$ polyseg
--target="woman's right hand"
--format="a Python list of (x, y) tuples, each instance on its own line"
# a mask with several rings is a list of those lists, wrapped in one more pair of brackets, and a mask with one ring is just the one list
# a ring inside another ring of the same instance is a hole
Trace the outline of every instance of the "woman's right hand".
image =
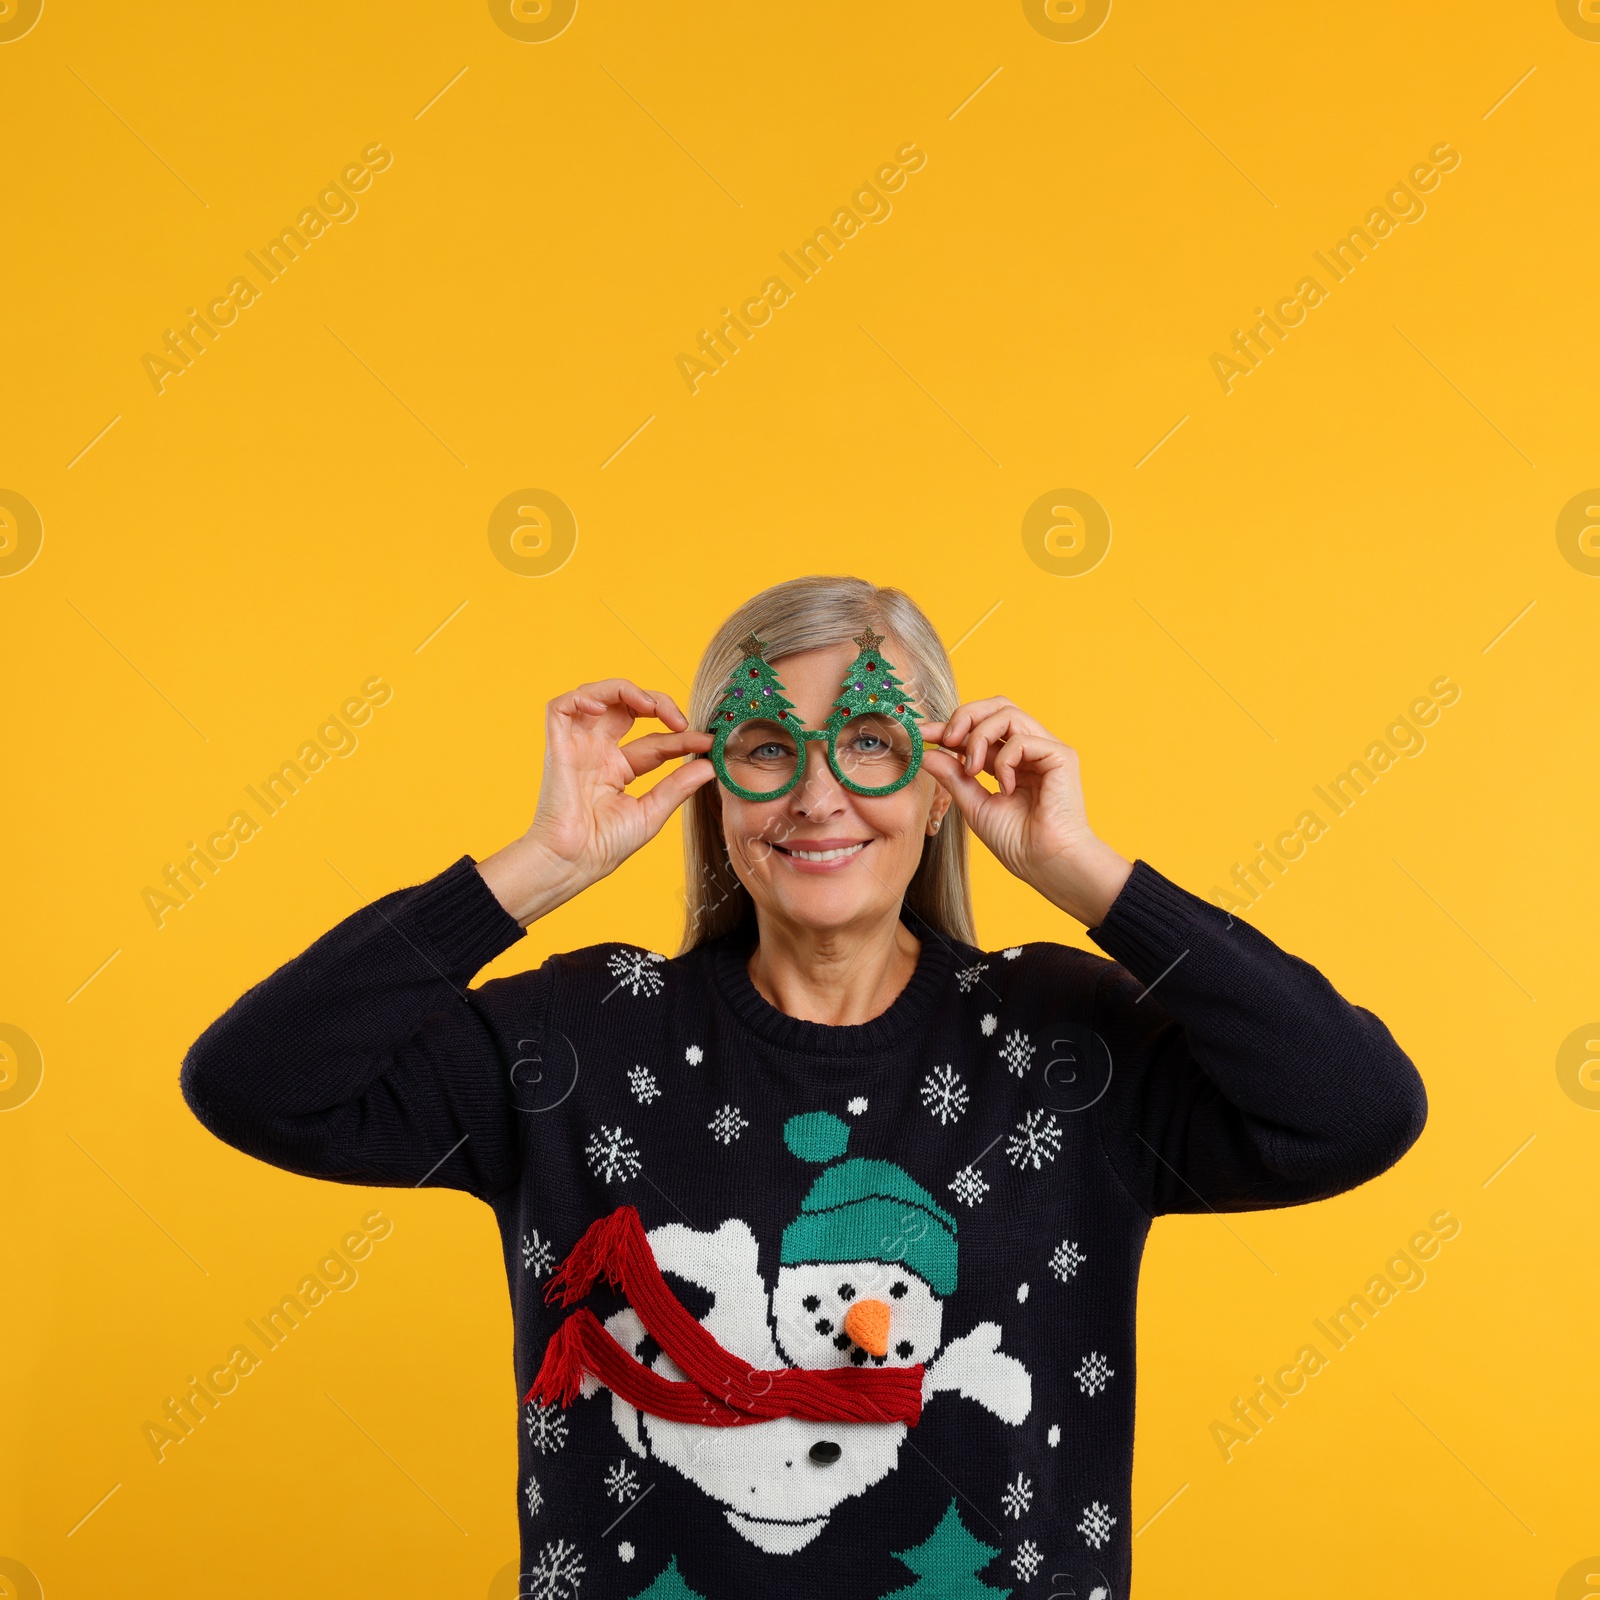
[[(546, 708), (547, 739), (541, 787), (534, 819), (524, 836), (479, 863), (479, 871), (509, 914), (526, 926), (612, 871), (658, 833), (670, 815), (697, 788), (716, 777), (710, 761), (686, 761), (643, 795), (628, 795), (626, 785), (671, 759), (711, 749), (712, 735), (690, 730), (687, 719), (669, 694), (645, 690), (626, 679), (614, 678), (578, 687), (552, 700)], [(671, 731), (644, 735), (624, 745), (619, 743), (638, 717), (657, 718)]]

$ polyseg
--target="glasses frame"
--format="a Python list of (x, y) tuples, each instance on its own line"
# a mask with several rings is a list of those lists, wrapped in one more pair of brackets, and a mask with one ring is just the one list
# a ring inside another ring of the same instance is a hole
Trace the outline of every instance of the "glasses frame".
[[(797, 714), (792, 709), (782, 718), (751, 716), (733, 722), (719, 721), (711, 731), (715, 739), (709, 752), (699, 753), (710, 759), (720, 783), (731, 793), (749, 802), (773, 801), (790, 793), (799, 784), (807, 769), (805, 747), (808, 742), (825, 741), (828, 766), (841, 786), (857, 796), (876, 798), (893, 794), (913, 781), (920, 772), (925, 747), (917, 719), (909, 710), (902, 714), (887, 711), (846, 715), (845, 709), (836, 707), (822, 728), (804, 729)], [(837, 739), (846, 724), (861, 715), (878, 715), (903, 727), (912, 737), (912, 757), (906, 771), (890, 784), (872, 787), (860, 785), (845, 775), (840, 766), (837, 753)], [(737, 783), (729, 774), (725, 760), (725, 746), (729, 736), (748, 721), (769, 721), (786, 728), (799, 739), (800, 749), (795, 773), (784, 786), (767, 792), (752, 791)], [(751, 651), (745, 659), (765, 660)]]

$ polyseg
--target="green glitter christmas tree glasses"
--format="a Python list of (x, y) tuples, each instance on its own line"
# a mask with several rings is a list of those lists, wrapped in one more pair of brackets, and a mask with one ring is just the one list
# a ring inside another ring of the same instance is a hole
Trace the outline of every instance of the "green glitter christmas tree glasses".
[(820, 729), (805, 729), (764, 653), (765, 644), (752, 633), (738, 644), (744, 656), (732, 675), (712, 719), (713, 746), (707, 754), (721, 783), (732, 793), (748, 801), (772, 800), (791, 792), (805, 772), (804, 748), (807, 741), (826, 741), (828, 764), (842, 787), (865, 798), (891, 795), (912, 781), (920, 770), (924, 748), (914, 704), (878, 648), (883, 639), (869, 628), (852, 638), (860, 650), (841, 686), (826, 725)]

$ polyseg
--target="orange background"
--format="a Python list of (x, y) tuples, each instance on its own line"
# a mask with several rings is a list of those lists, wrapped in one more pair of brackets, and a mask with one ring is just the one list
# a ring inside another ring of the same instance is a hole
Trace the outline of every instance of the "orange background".
[[(363, 901), (505, 843), (532, 814), (547, 697), (614, 672), (682, 696), (709, 631), (747, 593), (797, 572), (846, 571), (910, 588), (947, 638), (965, 695), (1008, 693), (1080, 750), (1092, 821), (1111, 843), (1204, 894), (1279, 833), (1442, 674), (1461, 696), (1248, 914), (1388, 1023), (1429, 1084), (1429, 1127), (1397, 1169), (1339, 1200), (1282, 1213), (1158, 1222), (1145, 1265), (1133, 1528), (1139, 1589), (1148, 1595), (1549, 1594), (1586, 1594), (1593, 1519), (1600, 1024), (1593, 958), (1597, 567), (1593, 136), (1600, 26), (1592, 7), (1117, 5), (1108, 14), (1000, 7), (631, 10), (586, 0), (551, 38), (518, 39), (486, 6), (149, 10), (13, 2), (0, 17), (6, 364), (0, 423), (0, 655), (11, 694), (0, 1196), (6, 1227), (0, 1595), (487, 1594), (517, 1552), (509, 1315), (491, 1214), (460, 1195), (340, 1189), (255, 1165), (201, 1130), (176, 1088), (184, 1048), (235, 996)], [(158, 1464), (141, 1429), (375, 1208), (394, 1225), (307, 1324)], [(1462, 1224), (1428, 1272), (1227, 1461), (1209, 1430), (1442, 1208)], [(376, 675), (393, 691), (294, 800), (159, 928), (142, 894)], [(744, 349), (690, 393), (676, 361), (909, 141), (928, 159)], [(1443, 141), (1462, 159), (1283, 342), (1226, 393), (1210, 362)], [(158, 394), (142, 360), (377, 141), (393, 159), (274, 283)], [(676, 830), (532, 932), (493, 971), (607, 937), (673, 949), (681, 915)], [(984, 943), (1086, 938), (1030, 890), (976, 862)]]

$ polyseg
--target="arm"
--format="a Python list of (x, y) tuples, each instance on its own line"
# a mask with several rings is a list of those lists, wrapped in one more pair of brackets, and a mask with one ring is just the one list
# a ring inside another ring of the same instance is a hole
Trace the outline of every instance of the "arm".
[[(611, 871), (652, 837), (687, 795), (714, 775), (706, 762), (686, 762), (640, 797), (627, 794), (625, 785), (675, 756), (709, 746), (668, 697), (616, 678), (570, 691), (548, 705), (545, 768), (537, 812), (526, 834), (481, 863), (464, 856), (433, 881), (386, 896), (348, 918), (243, 996), (194, 1043), (183, 1063), (180, 1087), (197, 1118), (220, 1138), (251, 1155), (299, 1173), (358, 1183), (450, 1185), (486, 1198), (514, 1184), (521, 1170), (517, 1064), (537, 1059), (551, 968), (467, 989), (476, 971), (520, 938), (525, 927)], [(638, 716), (658, 716), (672, 731), (617, 743)]]
[[(524, 934), (465, 856), (433, 881), (385, 896), (348, 918), (249, 991), (203, 1033), (185, 1056), (180, 1081), (185, 1100), (208, 1130), (245, 1153), (302, 1174), (360, 1183), (444, 1185), (488, 1197), (515, 1180), (519, 1136), (507, 1089), (509, 1067), (477, 993), (466, 988), (472, 975)], [(542, 1012), (543, 973), (500, 981), (526, 990), (531, 1012)]]
[[(1260, 932), (1178, 887), (1144, 862), (1130, 862), (1096, 836), (1087, 821), (1076, 753), (1006, 699), (963, 705), (947, 723), (925, 728), (928, 767), (981, 839), (1011, 871), (1083, 923), (1109, 956), (1094, 991), (1093, 1024), (1111, 1053), (1111, 1083), (1093, 1110), (1108, 1157), (1139, 1205), (1150, 1212), (1281, 1206), (1339, 1193), (1386, 1170), (1417, 1140), (1427, 1116), (1426, 1094), (1415, 1068), (1376, 1016), (1345, 1001), (1316, 969), (1281, 950)], [(998, 793), (975, 781), (981, 770), (995, 775)]]
[(1108, 1158), (1140, 1205), (1152, 1214), (1275, 1207), (1328, 1197), (1366, 1181), (1392, 1166), (1419, 1137), (1427, 1116), (1426, 1092), (1415, 1067), (1376, 1015), (1343, 999), (1317, 969), (1282, 950), (1258, 930), (1184, 890), (1141, 860), (1091, 937), (1113, 957), (1096, 984), (1093, 1027), (1111, 1052), (1111, 1084), (1093, 1110)]

